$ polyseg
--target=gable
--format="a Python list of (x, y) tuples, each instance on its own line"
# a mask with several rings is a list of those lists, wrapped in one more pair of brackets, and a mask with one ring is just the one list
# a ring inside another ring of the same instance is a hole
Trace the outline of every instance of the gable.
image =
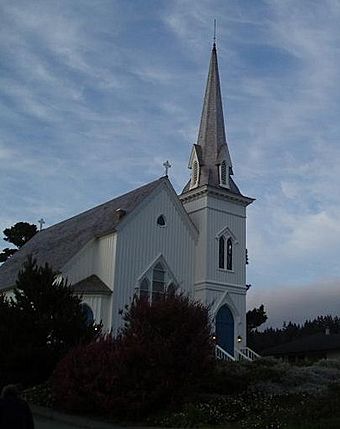
[[(118, 233), (124, 228), (126, 228), (137, 216), (141, 216), (143, 211), (151, 202), (153, 200), (157, 199), (162, 192), (166, 194), (175, 209), (177, 214), (194, 240), (197, 240), (198, 236), (198, 232), (196, 228), (188, 214), (184, 208), (179, 198), (173, 188), (169, 180), (165, 176), (164, 179), (160, 186), (151, 193), (144, 200), (133, 213), (119, 224), (116, 229)], [(163, 214), (160, 209), (159, 216)]]
[(165, 179), (163, 178), (157, 180), (107, 202), (48, 228), (39, 232), (17, 252), (4, 263), (0, 268), (0, 290), (15, 286), (17, 275), (28, 255), (31, 255), (36, 258), (39, 265), (50, 264), (54, 270), (60, 271), (64, 265), (92, 239), (114, 232), (121, 221), (128, 217), (144, 199), (156, 189)]

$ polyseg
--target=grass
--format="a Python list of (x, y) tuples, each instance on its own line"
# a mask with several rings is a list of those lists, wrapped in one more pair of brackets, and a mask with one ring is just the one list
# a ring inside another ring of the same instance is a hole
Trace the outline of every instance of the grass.
[(288, 424), (285, 429), (339, 429), (340, 427), (340, 417), (333, 418), (331, 417), (327, 419), (322, 419), (316, 422), (308, 421), (300, 424), (294, 423)]

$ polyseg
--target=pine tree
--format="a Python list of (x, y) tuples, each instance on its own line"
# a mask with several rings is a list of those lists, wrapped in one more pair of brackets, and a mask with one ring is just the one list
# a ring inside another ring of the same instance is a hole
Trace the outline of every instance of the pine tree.
[(7, 365), (7, 373), (14, 378), (7, 382), (20, 382), (24, 384), (30, 384), (43, 381), (50, 375), (59, 359), (75, 345), (92, 341), (100, 332), (101, 326), (88, 323), (81, 307), (81, 298), (74, 295), (67, 282), (59, 277), (57, 273), (47, 264), (43, 267), (37, 266), (36, 260), (29, 256), (18, 275), (14, 297), (9, 300), (0, 299), (0, 362)]
[(0, 254), (0, 263), (4, 262), (21, 248), (25, 244), (38, 232), (36, 225), (25, 222), (18, 222), (10, 228), (6, 228), (3, 232), (5, 237), (3, 239), (8, 242), (13, 244), (18, 248), (5, 248)]

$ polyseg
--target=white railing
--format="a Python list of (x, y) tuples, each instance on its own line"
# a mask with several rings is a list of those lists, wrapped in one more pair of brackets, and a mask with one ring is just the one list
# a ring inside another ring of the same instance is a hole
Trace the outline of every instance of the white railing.
[(254, 351), (247, 347), (239, 349), (241, 350), (239, 351), (250, 360), (252, 361), (260, 358), (261, 356)]
[(235, 358), (219, 346), (217, 344), (215, 347), (215, 355), (217, 359), (229, 361), (235, 361)]
[(252, 361), (252, 359), (250, 357), (243, 353), (244, 352), (238, 349), (236, 349), (234, 350), (235, 356), (237, 361), (244, 361), (244, 360), (248, 361)]
[(236, 349), (235, 347), (234, 351), (235, 357), (230, 354), (218, 345), (216, 345), (215, 348), (215, 354), (216, 358), (220, 360), (233, 361), (252, 361), (260, 358), (260, 355), (259, 355), (248, 347), (240, 348), (242, 349)]

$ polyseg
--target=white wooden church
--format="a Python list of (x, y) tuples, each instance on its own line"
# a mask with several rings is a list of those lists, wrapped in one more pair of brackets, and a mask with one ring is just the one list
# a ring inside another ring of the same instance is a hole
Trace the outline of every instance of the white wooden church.
[(176, 194), (167, 176), (159, 179), (103, 204), (41, 231), (0, 267), (0, 289), (8, 293), (14, 288), (17, 274), (29, 253), (41, 264), (47, 262), (73, 285), (75, 293), (80, 293), (88, 311), (97, 322), (102, 321), (104, 328), (117, 332), (122, 322), (120, 311), (137, 294), (148, 296), (150, 301), (170, 288), (175, 288), (211, 306), (216, 335), (218, 357), (230, 359), (252, 359), (255, 355), (246, 346), (246, 208), (254, 200), (241, 194), (232, 178), (233, 170), (225, 133), (216, 48), (214, 43), (212, 52), (197, 142), (193, 145), (189, 160), (191, 177), (180, 195)]

